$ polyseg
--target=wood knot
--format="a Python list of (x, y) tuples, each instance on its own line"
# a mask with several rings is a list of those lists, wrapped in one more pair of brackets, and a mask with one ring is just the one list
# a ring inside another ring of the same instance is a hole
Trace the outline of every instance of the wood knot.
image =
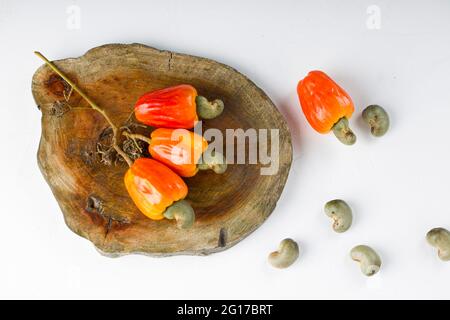
[(59, 97), (66, 97), (70, 94), (71, 90), (71, 86), (65, 81), (59, 75), (55, 73), (52, 73), (44, 83), (46, 88), (49, 90), (52, 95)]
[(95, 196), (92, 195), (88, 197), (86, 207), (86, 211), (90, 213), (94, 213), (103, 214), (103, 208), (102, 201), (98, 198)]
[(105, 210), (105, 204), (102, 199), (94, 195), (90, 195), (87, 199), (85, 211), (89, 213), (94, 223), (99, 224), (104, 226), (105, 230), (105, 239), (108, 234), (113, 228), (120, 228), (125, 226), (130, 222), (125, 219), (122, 219), (118, 217), (113, 217), (110, 213)]
[(95, 149), (90, 145), (89, 145), (81, 149), (80, 151), (80, 155), (83, 162), (84, 163), (89, 166), (93, 166), (95, 162), (96, 158), (96, 156)]

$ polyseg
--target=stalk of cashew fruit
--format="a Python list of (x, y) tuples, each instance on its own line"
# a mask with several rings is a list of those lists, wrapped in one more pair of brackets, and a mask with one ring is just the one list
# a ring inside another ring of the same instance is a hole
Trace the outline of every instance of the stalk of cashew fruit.
[(40, 58), (55, 72), (63, 79), (90, 105), (92, 109), (100, 113), (105, 119), (113, 131), (112, 146), (121, 157), (125, 160), (129, 167), (124, 177), (125, 186), (131, 198), (140, 211), (149, 218), (155, 220), (160, 220), (164, 218), (171, 219), (175, 219), (179, 228), (188, 228), (192, 226), (195, 219), (195, 215), (191, 206), (183, 199), (187, 196), (188, 190), (187, 186), (183, 180), (174, 172), (163, 164), (151, 159), (143, 158), (136, 159), (134, 163), (126, 153), (122, 150), (118, 144), (119, 136), (119, 130), (107, 113), (86, 94), (53, 63), (40, 53), (34, 52)]

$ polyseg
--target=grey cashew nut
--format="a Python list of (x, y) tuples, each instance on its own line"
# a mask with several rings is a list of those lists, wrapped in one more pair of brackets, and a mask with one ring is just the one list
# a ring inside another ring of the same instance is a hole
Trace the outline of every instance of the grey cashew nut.
[(351, 251), (350, 255), (353, 260), (359, 262), (362, 273), (367, 276), (371, 276), (377, 273), (381, 266), (381, 260), (379, 256), (371, 247), (364, 245), (359, 245), (354, 247)]
[(350, 128), (348, 118), (344, 117), (340, 119), (333, 125), (332, 130), (335, 135), (338, 139), (341, 142), (346, 145), (353, 145), (356, 141), (357, 140), (356, 136)]
[(175, 202), (169, 207), (166, 210), (163, 214), (165, 218), (170, 219), (170, 220), (175, 219), (177, 223), (177, 227), (180, 229), (186, 229), (190, 228), (194, 224), (195, 218), (195, 213), (193, 209), (189, 203), (185, 200), (180, 200)]
[(203, 119), (213, 119), (217, 117), (223, 112), (224, 108), (224, 104), (222, 100), (218, 99), (216, 99), (210, 102), (205, 97), (201, 96), (197, 96), (196, 99), (196, 104), (197, 114)]
[(298, 245), (293, 239), (288, 238), (283, 240), (282, 240), (279, 246), (277, 251), (270, 253), (268, 260), (270, 264), (274, 267), (279, 268), (287, 268), (295, 262), (299, 256), (299, 249)]
[(221, 174), (225, 172), (227, 168), (226, 158), (223, 155), (223, 154), (214, 150), (207, 150), (203, 155), (201, 162), (198, 165), (198, 169), (201, 170), (212, 170), (217, 174)]
[(386, 111), (381, 106), (377, 105), (370, 105), (363, 110), (362, 115), (363, 120), (369, 125), (372, 135), (379, 137), (383, 136), (389, 129), (390, 123), (389, 117)]
[(335, 199), (330, 201), (325, 204), (324, 210), (327, 216), (333, 219), (333, 231), (340, 233), (344, 232), (349, 229), (352, 224), (352, 210), (345, 201), (339, 199)]
[(438, 255), (441, 260), (446, 261), (450, 261), (450, 232), (443, 228), (434, 228), (427, 233), (426, 238), (429, 244), (434, 247), (438, 249)]

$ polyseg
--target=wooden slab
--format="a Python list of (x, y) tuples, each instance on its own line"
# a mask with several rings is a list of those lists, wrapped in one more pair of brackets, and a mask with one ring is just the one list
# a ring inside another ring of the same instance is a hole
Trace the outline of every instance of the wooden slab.
[[(272, 176), (260, 176), (260, 165), (229, 165), (227, 172), (221, 176), (209, 171), (200, 172), (193, 178), (185, 179), (189, 187), (188, 199), (196, 212), (197, 221), (192, 229), (178, 230), (172, 220), (152, 221), (140, 213), (127, 194), (123, 182), (123, 175), (127, 168), (124, 162), (105, 164), (100, 161), (97, 146), (108, 134), (108, 126), (101, 115), (90, 109), (78, 94), (70, 93), (70, 87), (47, 66), (40, 67), (33, 76), (32, 85), (33, 96), (42, 113), (42, 133), (38, 154), (39, 166), (63, 212), (66, 223), (73, 232), (91, 241), (102, 253), (112, 256), (134, 253), (162, 256), (181, 254), (203, 255), (224, 250), (236, 244), (262, 224), (274, 209), (286, 182), (292, 159), (291, 137), (285, 121), (266, 94), (247, 78), (232, 68), (208, 59), (159, 50), (140, 44), (109, 44), (92, 49), (80, 58), (59, 60), (54, 63), (82, 88), (95, 101), (104, 108), (117, 126), (126, 124), (135, 102), (140, 95), (147, 91), (183, 83), (193, 84), (199, 93), (209, 98), (221, 98), (225, 104), (225, 111), (219, 118), (203, 122), (203, 128), (217, 128), (223, 131), (227, 128), (275, 128), (279, 129), (280, 143), (279, 172)], [(149, 134), (149, 129), (139, 129)]]

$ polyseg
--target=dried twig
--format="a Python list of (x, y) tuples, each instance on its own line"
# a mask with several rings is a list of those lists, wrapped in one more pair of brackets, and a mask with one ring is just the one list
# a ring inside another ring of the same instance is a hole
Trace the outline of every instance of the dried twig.
[(131, 166), (133, 162), (125, 152), (118, 146), (117, 142), (119, 135), (119, 131), (118, 129), (111, 120), (106, 112), (100, 107), (92, 100), (73, 82), (61, 71), (56, 66), (53, 62), (50, 61), (44, 56), (39, 52), (34, 53), (40, 58), (55, 72), (68, 83), (71, 87), (75, 91), (86, 100), (91, 107), (102, 115), (108, 123), (113, 131), (112, 146), (121, 157), (126, 161), (129, 166)]

